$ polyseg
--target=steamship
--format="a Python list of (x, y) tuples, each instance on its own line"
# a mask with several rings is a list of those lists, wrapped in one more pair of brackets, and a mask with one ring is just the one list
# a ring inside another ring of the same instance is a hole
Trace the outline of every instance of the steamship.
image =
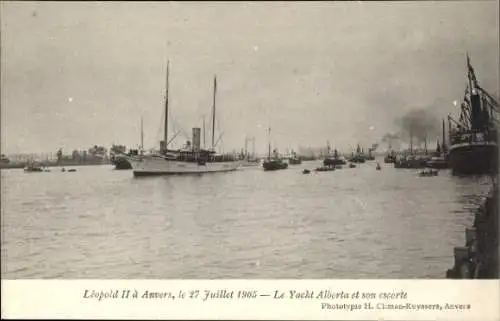
[[(326, 166), (332, 166), (345, 165), (346, 163), (346, 161), (344, 157), (339, 157), (339, 155), (337, 149), (334, 149), (334, 153), (332, 158), (330, 155), (328, 155), (326, 156), (323, 162), (323, 165)], [(329, 152), (329, 148), (328, 146), (328, 150)]]
[(351, 154), (351, 156), (348, 160), (349, 162), (356, 163), (365, 163), (366, 159), (366, 156), (361, 148), (359, 144), (358, 143), (355, 155), (353, 151)]
[(461, 107), (460, 117), (458, 121), (454, 120), (451, 116), (448, 116), (449, 126), (449, 165), (454, 175), (473, 175), (494, 174), (498, 174), (498, 147), (497, 143), (498, 139), (497, 135), (498, 121), (497, 115), (499, 106), (497, 101), (484, 89), (480, 86), (476, 78), (475, 72), (470, 62), (469, 56), (467, 53), (467, 75), (468, 81)]
[(442, 141), (441, 145), (438, 139), (437, 143), (435, 155), (435, 156), (430, 159), (427, 163), (427, 167), (437, 169), (447, 169), (448, 167), (448, 160), (447, 147), (445, 141), (445, 126), (444, 121), (443, 119), (442, 126)]
[(198, 174), (216, 172), (224, 172), (233, 171), (239, 168), (241, 162), (233, 155), (218, 155), (214, 150), (215, 146), (214, 142), (215, 126), (215, 108), (217, 84), (216, 77), (214, 77), (214, 83), (213, 106), (212, 114), (213, 118), (212, 127), (212, 148), (209, 150), (200, 148), (200, 128), (192, 128), (192, 144), (188, 141), (183, 148), (178, 150), (168, 149), (169, 142), (168, 138), (169, 78), (169, 63), (167, 63), (166, 92), (165, 107), (164, 130), (164, 139), (160, 143), (160, 152), (147, 155), (139, 155), (126, 157), (132, 166), (134, 176), (168, 175), (171, 174)]
[(396, 161), (396, 154), (394, 150), (393, 151), (392, 146), (390, 143), (388, 149), (387, 154), (384, 158), (384, 163), (395, 163)]
[(269, 126), (268, 133), (269, 142), (268, 145), (268, 157), (263, 161), (262, 166), (265, 172), (266, 171), (274, 171), (278, 170), (287, 169), (288, 167), (288, 163), (283, 160), (284, 159), (279, 156), (277, 149), (274, 149), (272, 155), (271, 152), (271, 143), (270, 141), (271, 129)]

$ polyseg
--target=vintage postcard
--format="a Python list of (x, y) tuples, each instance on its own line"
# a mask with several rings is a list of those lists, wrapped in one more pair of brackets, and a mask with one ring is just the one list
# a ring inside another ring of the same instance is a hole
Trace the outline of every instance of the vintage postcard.
[(174, 319), (499, 320), (498, 217), (499, 1), (386, 1), (247, 2), (1, 1), (1, 237), (2, 318), (149, 318)]

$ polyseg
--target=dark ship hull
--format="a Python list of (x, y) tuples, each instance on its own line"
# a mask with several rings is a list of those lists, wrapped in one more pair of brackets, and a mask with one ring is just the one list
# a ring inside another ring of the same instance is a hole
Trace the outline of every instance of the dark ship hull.
[(449, 165), (452, 170), (452, 175), (473, 175), (498, 174), (498, 146), (492, 142), (484, 144), (462, 144), (454, 146), (451, 146), (449, 156)]
[(325, 158), (323, 162), (324, 166), (330, 166), (341, 165), (345, 165), (346, 163), (347, 162), (343, 159), (337, 158)]
[(385, 157), (384, 158), (384, 163), (395, 163), (396, 160), (395, 157), (391, 156), (387, 156)]
[(365, 163), (365, 158), (357, 156), (353, 157), (352, 157), (347, 161), (354, 163)]
[(111, 162), (115, 167), (116, 170), (127, 170), (132, 169), (132, 166), (128, 160), (122, 157), (118, 157), (116, 158), (111, 160)]
[(427, 162), (427, 167), (434, 169), (448, 169), (449, 167), (449, 163), (446, 159), (442, 158), (438, 159), (435, 159), (437, 160), (431, 159), (431, 160)]
[(303, 161), (299, 158), (290, 158), (289, 160), (289, 164), (292, 165), (300, 165), (302, 162)]
[(273, 171), (277, 170), (286, 169), (288, 168), (288, 164), (279, 160), (267, 160), (263, 162), (263, 167), (265, 171)]

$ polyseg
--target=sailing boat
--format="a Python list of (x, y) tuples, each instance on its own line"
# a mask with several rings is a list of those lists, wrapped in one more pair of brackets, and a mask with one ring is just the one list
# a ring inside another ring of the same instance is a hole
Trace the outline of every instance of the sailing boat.
[(134, 176), (150, 176), (176, 174), (195, 174), (233, 171), (239, 168), (240, 163), (237, 158), (231, 155), (217, 155), (214, 150), (216, 145), (215, 140), (215, 120), (217, 80), (214, 76), (214, 85), (212, 118), (212, 146), (210, 150), (200, 147), (201, 133), (200, 128), (192, 128), (192, 143), (188, 140), (182, 149), (174, 150), (168, 149), (169, 142), (168, 137), (169, 83), (169, 62), (167, 62), (166, 93), (165, 106), (164, 133), (164, 139), (160, 143), (160, 152), (155, 154), (134, 156), (128, 158), (132, 166)]
[[(487, 91), (480, 86), (476, 78), (475, 71), (471, 65), (468, 53), (467, 57), (468, 82), (461, 107), (461, 112), (459, 121), (455, 121), (451, 116), (448, 116), (449, 126), (449, 140), (450, 144), (449, 151), (449, 165), (454, 175), (470, 175), (493, 174), (498, 172), (498, 147), (497, 142), (498, 114), (499, 104)], [(454, 126), (450, 125), (453, 121)]]

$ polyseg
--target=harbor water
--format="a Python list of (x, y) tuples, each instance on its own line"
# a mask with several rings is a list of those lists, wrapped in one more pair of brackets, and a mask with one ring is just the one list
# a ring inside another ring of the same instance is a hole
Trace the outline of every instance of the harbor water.
[(452, 248), (463, 241), (464, 229), (472, 224), (474, 210), (492, 183), (485, 177), (454, 177), (447, 171), (441, 171), (437, 177), (419, 177), (416, 170), (394, 169), (392, 164), (382, 164), (382, 171), (375, 170), (376, 162), (368, 162), (355, 168), (303, 175), (302, 169), (319, 167), (321, 162), (304, 162), (281, 171), (265, 172), (260, 168), (248, 168), (234, 172), (202, 175), (134, 178), (131, 171), (118, 171), (109, 166), (78, 167), (75, 173), (62, 172), (53, 167), (51, 172), (25, 173), (21, 169), (1, 170), (2, 194), (2, 274), (4, 279), (41, 278), (80, 279), (85, 278), (117, 279), (224, 278), (330, 278), (445, 278), (445, 272), (454, 261)]

